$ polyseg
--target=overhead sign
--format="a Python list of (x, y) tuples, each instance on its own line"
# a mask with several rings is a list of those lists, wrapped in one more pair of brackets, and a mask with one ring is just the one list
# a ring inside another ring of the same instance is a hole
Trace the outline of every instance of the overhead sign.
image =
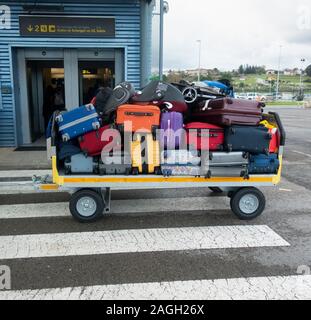
[(115, 37), (115, 18), (105, 17), (74, 16), (47, 16), (25, 15), (19, 17), (20, 36), (40, 37), (44, 36), (49, 37)]

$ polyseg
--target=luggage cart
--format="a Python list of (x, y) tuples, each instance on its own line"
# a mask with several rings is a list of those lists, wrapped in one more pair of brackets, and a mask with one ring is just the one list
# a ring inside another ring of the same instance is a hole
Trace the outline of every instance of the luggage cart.
[(111, 193), (114, 190), (129, 190), (190, 188), (208, 188), (214, 192), (221, 192), (230, 198), (230, 207), (234, 214), (241, 220), (251, 220), (261, 215), (265, 209), (266, 201), (264, 194), (257, 188), (278, 185), (281, 180), (283, 153), (286, 138), (284, 129), (277, 113), (270, 113), (265, 115), (265, 118), (277, 125), (280, 133), (280, 146), (278, 152), (278, 157), (280, 162), (280, 166), (277, 174), (271, 175), (267, 174), (261, 175), (250, 175), (248, 179), (241, 177), (213, 177), (209, 178), (201, 177), (164, 177), (156, 175), (122, 176), (75, 175), (66, 175), (58, 168), (56, 152), (52, 156), (52, 176), (41, 178), (34, 177), (34, 184), (37, 189), (43, 191), (58, 191), (69, 192), (71, 196), (69, 207), (71, 213), (74, 218), (81, 222), (91, 222), (97, 220), (105, 215), (110, 213)]

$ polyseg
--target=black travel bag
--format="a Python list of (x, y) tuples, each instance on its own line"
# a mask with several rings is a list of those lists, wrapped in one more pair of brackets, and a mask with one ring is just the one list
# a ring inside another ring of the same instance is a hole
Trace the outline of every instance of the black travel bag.
[(232, 126), (225, 129), (225, 149), (230, 152), (233, 151), (238, 151), (247, 152), (255, 154), (269, 154), (269, 145), (272, 137), (267, 128), (263, 126), (253, 127), (255, 126)]

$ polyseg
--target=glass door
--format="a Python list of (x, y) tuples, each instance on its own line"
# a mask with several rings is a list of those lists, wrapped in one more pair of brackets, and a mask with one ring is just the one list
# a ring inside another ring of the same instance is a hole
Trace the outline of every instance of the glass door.
[(114, 88), (115, 84), (115, 63), (112, 61), (79, 61), (79, 81), (80, 103), (81, 105), (90, 103), (92, 99), (96, 94), (98, 88), (103, 87), (107, 87)]

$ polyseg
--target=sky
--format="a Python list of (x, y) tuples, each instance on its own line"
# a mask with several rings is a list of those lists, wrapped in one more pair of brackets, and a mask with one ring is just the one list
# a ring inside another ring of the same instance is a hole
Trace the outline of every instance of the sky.
[[(302, 68), (301, 58), (306, 59), (304, 67), (311, 64), (311, 0), (305, 0), (189, 0), (168, 0), (170, 10), (165, 16), (164, 69), (188, 69), (197, 68), (199, 59), (198, 39), (202, 40), (201, 66), (205, 68), (218, 68), (223, 71), (237, 69), (241, 64), (264, 65), (268, 68), (278, 69), (280, 46), (282, 46), (281, 53), (281, 68)], [(158, 17), (155, 16), (153, 26), (153, 69), (158, 68)]]

